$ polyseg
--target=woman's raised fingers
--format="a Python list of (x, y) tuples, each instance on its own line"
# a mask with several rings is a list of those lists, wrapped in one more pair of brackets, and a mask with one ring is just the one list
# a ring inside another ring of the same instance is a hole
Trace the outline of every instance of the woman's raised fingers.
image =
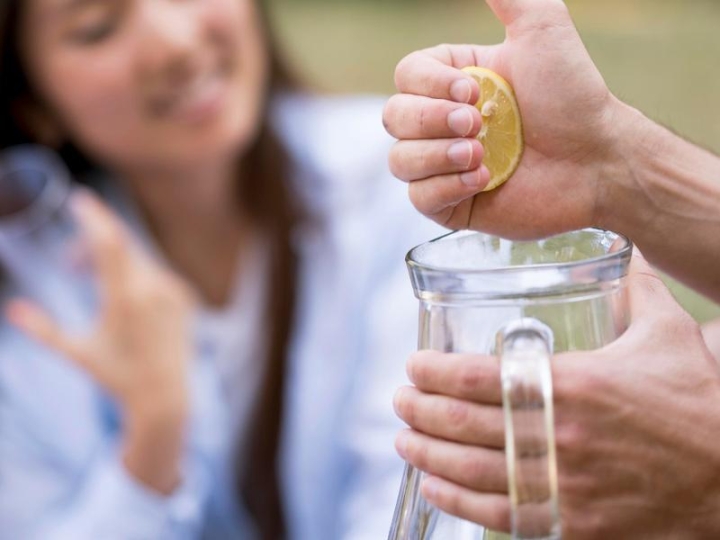
[(131, 264), (130, 239), (124, 227), (108, 208), (93, 195), (86, 191), (80, 191), (73, 195), (72, 209), (80, 224), (84, 240), (87, 244), (93, 264), (101, 298), (104, 305), (113, 305), (121, 295)]
[(93, 365), (88, 342), (84, 339), (68, 335), (63, 330), (46, 312), (33, 303), (25, 300), (12, 300), (5, 308), (5, 314), (9, 322), (28, 336), (74, 363), (79, 367), (93, 373)]

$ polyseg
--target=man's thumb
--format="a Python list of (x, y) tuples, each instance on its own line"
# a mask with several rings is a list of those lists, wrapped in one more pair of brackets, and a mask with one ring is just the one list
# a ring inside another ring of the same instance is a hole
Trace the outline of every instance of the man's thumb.
[(564, 5), (563, 0), (486, 0), (486, 2), (495, 15), (506, 27), (511, 25), (523, 16), (533, 12), (541, 16), (547, 14), (548, 8), (554, 5)]

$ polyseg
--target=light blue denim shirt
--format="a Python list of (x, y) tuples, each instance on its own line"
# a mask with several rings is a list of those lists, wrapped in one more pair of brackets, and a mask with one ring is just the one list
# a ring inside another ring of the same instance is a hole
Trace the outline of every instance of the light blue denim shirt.
[[(294, 178), (298, 193), (315, 218), (296, 231), (294, 240), (301, 256), (299, 299), (289, 358), (280, 454), (280, 475), (290, 538), (301, 540), (378, 540), (387, 536), (404, 465), (394, 452), (393, 437), (401, 425), (391, 409), (394, 389), (405, 382), (404, 363), (417, 344), (417, 308), (404, 265), (404, 254), (414, 245), (444, 232), (417, 214), (407, 200), (406, 188), (387, 171), (387, 154), (391, 142), (380, 125), (383, 100), (369, 97), (314, 98), (294, 95), (275, 102), (275, 117), (298, 166)], [(126, 472), (118, 457), (122, 418), (114, 403), (91, 379), (67, 361), (3, 324), (0, 328), (0, 540), (254, 539), (253, 527), (233, 491), (232, 458), (228, 429), (233, 413), (222, 398), (221, 377), (210, 347), (198, 346), (192, 369), (192, 424), (184, 462), (183, 486), (166, 498), (145, 488)], [(81, 291), (57, 291), (82, 308), (87, 301)], [(4, 297), (17, 293), (9, 288)]]

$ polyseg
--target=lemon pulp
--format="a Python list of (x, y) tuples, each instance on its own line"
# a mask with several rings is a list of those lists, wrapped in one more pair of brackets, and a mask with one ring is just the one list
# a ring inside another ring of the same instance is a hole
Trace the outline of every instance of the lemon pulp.
[(484, 191), (489, 191), (498, 187), (510, 178), (517, 168), (521, 160), (524, 148), (521, 117), (514, 91), (507, 81), (495, 72), (486, 68), (471, 66), (462, 69), (477, 81), (480, 91), (479, 98), (475, 106), (481, 112), (483, 123), (481, 130), (477, 137), (484, 148), (483, 162), (490, 172), (490, 180)]

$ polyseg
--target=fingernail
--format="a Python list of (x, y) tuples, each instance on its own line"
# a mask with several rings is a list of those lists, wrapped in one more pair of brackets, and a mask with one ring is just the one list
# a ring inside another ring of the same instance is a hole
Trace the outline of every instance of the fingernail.
[(437, 480), (433, 477), (429, 476), (424, 479), (422, 487), (423, 496), (429, 501), (431, 500), (435, 500), (438, 492), (439, 487)]
[(473, 150), (472, 143), (468, 140), (454, 142), (449, 148), (447, 154), (450, 161), (466, 169), (470, 166), (473, 155)]
[(450, 95), (453, 100), (457, 102), (463, 103), (467, 103), (470, 101), (472, 93), (472, 88), (470, 82), (466, 79), (459, 79), (452, 83), (450, 90)]
[(479, 169), (476, 170), (465, 172), (460, 175), (460, 179), (462, 183), (471, 188), (477, 188), (481, 186), (482, 182), (481, 174)]
[(472, 131), (473, 125), (473, 114), (466, 108), (460, 108), (453, 111), (448, 115), (447, 120), (448, 125), (458, 136), (465, 137)]
[(393, 400), (393, 407), (396, 415), (402, 418), (399, 404), (403, 400), (403, 396), (405, 392), (405, 387), (401, 387), (396, 390)]
[(404, 431), (399, 432), (396, 438), (395, 443), (395, 447), (397, 452), (403, 459), (407, 459), (407, 455), (408, 435), (407, 430), (402, 430)]

